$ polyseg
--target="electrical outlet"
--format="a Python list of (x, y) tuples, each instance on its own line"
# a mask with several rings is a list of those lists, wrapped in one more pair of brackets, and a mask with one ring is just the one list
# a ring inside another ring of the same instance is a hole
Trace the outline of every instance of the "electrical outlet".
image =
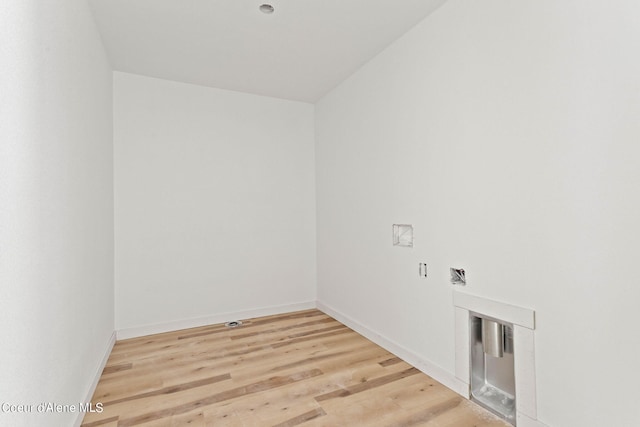
[(419, 277), (422, 278), (427, 278), (427, 264), (425, 263), (419, 263)]
[(460, 268), (450, 268), (451, 282), (454, 285), (458, 285), (465, 286), (466, 284), (466, 277), (465, 270)]

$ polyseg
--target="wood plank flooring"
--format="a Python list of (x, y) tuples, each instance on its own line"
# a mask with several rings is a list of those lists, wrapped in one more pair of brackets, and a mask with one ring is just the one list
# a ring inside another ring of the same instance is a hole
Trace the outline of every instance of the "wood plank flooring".
[(199, 426), (356, 427), (360, 426), (387, 427), (427, 426), (436, 427), (505, 427), (509, 425), (473, 403), (464, 399), (423, 373), (318, 310), (309, 310), (287, 314), (246, 320), (237, 328), (214, 325), (120, 341), (116, 342), (91, 402), (103, 404), (103, 413), (86, 413), (82, 427), (103, 426), (110, 427), (143, 425), (148, 427)]

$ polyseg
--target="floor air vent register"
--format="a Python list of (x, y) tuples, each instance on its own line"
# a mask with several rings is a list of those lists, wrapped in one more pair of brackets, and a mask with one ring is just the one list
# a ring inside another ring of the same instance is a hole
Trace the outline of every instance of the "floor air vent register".
[(242, 321), (238, 321), (240, 320), (236, 321), (232, 321), (225, 323), (225, 326), (229, 328), (234, 328), (238, 327), (242, 325)]

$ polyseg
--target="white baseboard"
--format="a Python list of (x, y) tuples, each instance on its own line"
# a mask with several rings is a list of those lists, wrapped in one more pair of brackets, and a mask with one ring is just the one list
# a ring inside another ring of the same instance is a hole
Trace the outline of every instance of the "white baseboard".
[(526, 415), (519, 413), (518, 412), (516, 423), (518, 427), (547, 427), (547, 425), (537, 420), (535, 420), (531, 418)]
[(163, 323), (120, 329), (117, 332), (117, 339), (119, 340), (185, 329), (222, 323), (230, 321), (273, 315), (316, 308), (316, 301), (305, 302), (278, 306), (274, 306), (235, 312), (222, 313), (198, 318), (186, 319), (179, 320)]
[(392, 353), (457, 393), (468, 399), (468, 385), (456, 378), (454, 374), (423, 358), (393, 341), (370, 329), (351, 318), (330, 307), (321, 301), (317, 301), (317, 308), (332, 317), (344, 324), (388, 351)]
[[(105, 367), (114, 345), (116, 341), (116, 332), (114, 331), (109, 339), (104, 353), (103, 358), (96, 371), (94, 375), (94, 378), (87, 392), (83, 403), (90, 403), (94, 393), (103, 371)], [(73, 425), (76, 427), (80, 427), (82, 423), (85, 413), (79, 411), (77, 417)]]

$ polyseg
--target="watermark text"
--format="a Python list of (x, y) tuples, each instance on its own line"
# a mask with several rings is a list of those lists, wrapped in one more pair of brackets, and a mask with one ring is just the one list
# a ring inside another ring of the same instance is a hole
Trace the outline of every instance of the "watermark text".
[(20, 404), (8, 402), (3, 402), (0, 406), (0, 411), (3, 413), (102, 413), (104, 409), (104, 405), (100, 402), (96, 403), (88, 402), (89, 403), (67, 404), (62, 404), (51, 402), (45, 402), (37, 404)]

